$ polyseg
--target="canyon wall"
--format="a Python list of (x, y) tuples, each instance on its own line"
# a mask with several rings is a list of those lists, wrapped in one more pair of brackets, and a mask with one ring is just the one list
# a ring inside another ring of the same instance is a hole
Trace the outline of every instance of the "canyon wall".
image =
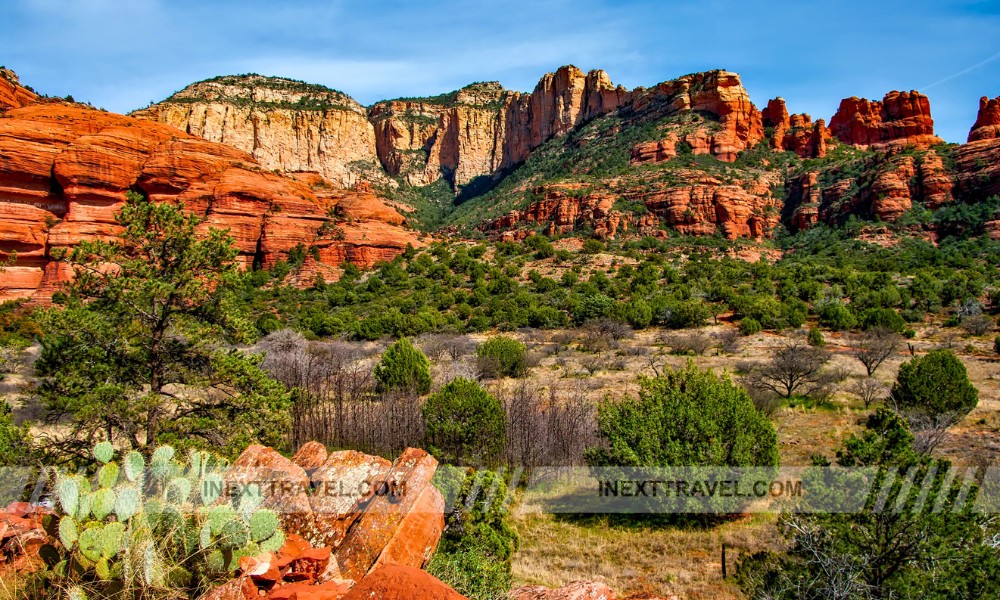
[(337, 190), (321, 179), (301, 181), (267, 171), (244, 151), (187, 134), (172, 127), (60, 101), (38, 101), (8, 78), (0, 78), (0, 215), (0, 261), (8, 260), (16, 251), (16, 261), (0, 275), (0, 300), (31, 296), (45, 300), (73, 275), (68, 265), (54, 258), (84, 240), (113, 238), (120, 229), (113, 216), (124, 205), (126, 190), (138, 191), (153, 201), (179, 203), (205, 218), (201, 226), (228, 229), (238, 249), (241, 264), (273, 265), (298, 244), (311, 249), (301, 274), (335, 279), (344, 261), (366, 266), (397, 256), (409, 244), (420, 245), (415, 234), (403, 226), (404, 219), (369, 192)]
[(342, 187), (349, 187), (361, 180), (371, 180), (378, 175), (374, 130), (367, 116), (367, 110), (347, 95), (324, 87), (285, 79), (250, 75), (221, 77), (191, 85), (162, 102), (132, 113), (133, 117), (165, 123), (195, 136), (243, 150), (265, 169), (292, 172), (306, 171), (318, 173), (331, 182)]

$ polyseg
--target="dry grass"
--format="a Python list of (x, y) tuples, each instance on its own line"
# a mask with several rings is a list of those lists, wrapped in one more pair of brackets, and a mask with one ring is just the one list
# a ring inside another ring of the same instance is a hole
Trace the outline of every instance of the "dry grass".
[[(779, 545), (773, 515), (759, 514), (709, 529), (686, 529), (670, 526), (621, 526), (595, 519), (571, 520), (539, 512), (522, 511), (515, 516), (515, 526), (522, 539), (514, 560), (514, 575), (519, 585), (560, 586), (574, 580), (602, 580), (620, 593), (643, 591), (677, 594), (681, 598), (741, 598), (735, 586), (721, 578), (721, 542), (729, 544), (728, 561), (731, 575), (740, 552), (751, 552)], [(764, 333), (745, 338), (739, 354), (719, 354), (715, 349), (696, 357), (673, 356), (661, 342), (662, 331), (646, 330), (606, 352), (627, 362), (623, 371), (600, 370), (590, 376), (581, 363), (590, 355), (572, 348), (546, 357), (530, 376), (538, 386), (583, 391), (595, 402), (606, 396), (619, 397), (636, 394), (638, 374), (652, 375), (664, 366), (681, 367), (690, 359), (700, 367), (735, 373), (739, 362), (763, 358), (789, 340), (789, 336)], [(931, 328), (902, 343), (896, 353), (876, 372), (876, 379), (891, 385), (902, 362), (910, 359), (907, 342), (912, 343), (917, 354), (950, 345), (966, 365), (972, 381), (980, 391), (980, 405), (948, 434), (938, 453), (961, 465), (1000, 460), (1000, 366), (993, 353), (991, 336), (969, 340), (957, 331)], [(814, 453), (832, 458), (847, 436), (861, 429), (868, 412), (859, 399), (848, 391), (854, 381), (866, 375), (863, 365), (853, 356), (849, 334), (827, 333), (827, 348), (835, 354), (828, 367), (842, 370), (848, 377), (839, 384), (828, 408), (782, 408), (774, 415), (783, 466), (809, 465)], [(708, 334), (719, 332), (728, 324), (701, 329)], [(547, 340), (566, 339), (565, 335), (554, 331)]]
[(738, 588), (721, 575), (721, 550), (723, 541), (727, 546), (727, 564), (731, 576), (740, 553), (772, 548), (777, 540), (773, 515), (754, 515), (709, 528), (683, 528), (668, 526), (619, 525), (598, 519), (567, 520), (550, 514), (532, 512), (515, 515), (514, 524), (521, 538), (521, 545), (514, 558), (513, 571), (517, 585), (543, 585), (555, 587), (577, 580), (603, 581), (620, 593), (651, 592), (661, 594), (675, 593), (681, 598), (741, 598)]
[[(778, 545), (773, 515), (759, 514), (706, 529), (687, 529), (670, 526), (626, 526), (595, 519), (570, 519), (522, 509), (513, 520), (522, 542), (514, 560), (514, 575), (519, 585), (536, 584), (558, 586), (574, 580), (603, 580), (619, 592), (645, 591), (676, 594), (682, 598), (740, 598), (738, 589), (721, 578), (721, 542), (729, 545), (728, 561), (731, 575), (740, 552), (754, 551)], [(584, 396), (595, 403), (605, 397), (618, 398), (637, 394), (637, 375), (652, 375), (666, 366), (681, 367), (690, 359), (699, 367), (735, 373), (740, 362), (763, 359), (799, 332), (780, 335), (765, 333), (743, 338), (738, 354), (727, 354), (711, 348), (702, 356), (675, 356), (663, 343), (661, 330), (644, 330), (596, 354), (579, 350), (579, 336), (570, 331), (521, 332), (514, 335), (527, 343), (532, 351), (545, 355), (531, 371), (528, 382), (546, 396), (554, 389), (556, 397)], [(917, 353), (948, 346), (960, 356), (980, 394), (980, 405), (950, 432), (937, 452), (958, 464), (973, 465), (1000, 460), (1000, 364), (992, 350), (992, 335), (970, 338), (959, 329), (925, 328), (912, 340), (904, 341), (896, 353), (877, 371), (875, 378), (887, 384), (893, 382), (900, 364), (910, 358), (907, 343), (912, 343)], [(860, 429), (869, 410), (849, 391), (852, 383), (866, 374), (863, 365), (852, 355), (849, 334), (825, 333), (827, 348), (835, 354), (829, 366), (847, 374), (826, 408), (780, 408), (773, 417), (778, 433), (782, 465), (808, 465), (814, 453), (832, 458), (846, 436)], [(439, 383), (464, 366), (455, 364), (434, 371)], [(19, 596), (0, 575), (0, 600)], [(713, 335), (733, 326), (724, 324), (700, 329), (700, 334)], [(20, 415), (30, 414), (34, 406), (15, 404)], [(468, 338), (479, 343), (488, 336), (472, 335)], [(515, 382), (499, 381), (493, 385), (508, 386)]]

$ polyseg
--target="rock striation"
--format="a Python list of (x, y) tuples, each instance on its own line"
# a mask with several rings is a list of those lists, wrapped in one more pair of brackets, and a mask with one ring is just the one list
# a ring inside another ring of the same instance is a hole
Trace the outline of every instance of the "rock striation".
[(770, 128), (773, 132), (770, 138), (770, 146), (774, 149), (790, 151), (803, 158), (821, 158), (826, 156), (827, 142), (830, 137), (823, 118), (813, 123), (809, 115), (804, 113), (789, 115), (784, 99), (779, 97), (769, 101), (762, 113), (762, 119), (765, 129)]
[(311, 442), (303, 445), (290, 460), (267, 446), (250, 445), (223, 475), (227, 489), (240, 489), (255, 483), (262, 492), (262, 505), (278, 512), (287, 541), (278, 552), (240, 558), (239, 577), (211, 591), (203, 600), (338, 600), (342, 598), (419, 598), (446, 600), (460, 600), (464, 597), (422, 570), (435, 550), (444, 528), (444, 498), (431, 482), (438, 462), (423, 450), (408, 448), (394, 461), (353, 451), (328, 452), (322, 444)]
[(315, 172), (341, 187), (349, 187), (363, 179), (372, 180), (378, 172), (374, 130), (368, 120), (367, 110), (347, 95), (322, 86), (281, 78), (253, 75), (219, 77), (190, 85), (162, 102), (131, 114), (136, 118), (164, 123), (201, 138), (235, 147), (249, 154), (266, 170)]
[[(73, 276), (66, 264), (52, 259), (58, 251), (70, 249), (84, 239), (111, 239), (119, 231), (114, 216), (124, 203), (126, 190), (138, 191), (154, 201), (178, 203), (205, 218), (202, 227), (228, 229), (239, 252), (238, 260), (244, 265), (273, 265), (297, 245), (312, 249), (303, 272), (335, 280), (344, 261), (366, 266), (398, 256), (409, 244), (420, 245), (414, 233), (403, 226), (404, 219), (368, 191), (333, 190), (320, 179), (305, 182), (266, 171), (248, 154), (235, 148), (183, 133), (172, 127), (60, 101), (38, 101), (0, 114), (0, 207), (5, 217), (0, 223), (0, 261), (16, 251), (17, 261), (0, 277), (0, 300), (32, 296), (44, 300)], [(31, 98), (8, 80), (0, 79), (4, 97)]]
[(35, 93), (22, 86), (16, 73), (9, 69), (0, 66), (0, 111), (3, 111), (24, 106), (36, 102), (39, 98)]
[(984, 96), (980, 100), (980, 105), (977, 119), (969, 133), (968, 140), (970, 142), (989, 139), (995, 139), (1000, 138), (1000, 97), (990, 99)]
[(503, 164), (503, 144), (506, 134), (504, 108), (515, 95), (495, 82), (473, 84), (453, 93), (431, 98), (391, 100), (374, 104), (369, 111), (369, 118), (374, 129), (377, 154), (381, 165), (390, 176), (401, 177), (411, 185), (422, 186), (428, 185), (443, 177), (453, 186), (465, 185), (477, 177), (492, 176)]
[(928, 97), (915, 91), (905, 92), (893, 91), (886, 94), (882, 101), (875, 101), (854, 97), (842, 100), (838, 110), (831, 120), (829, 126), (831, 134), (841, 142), (861, 147), (885, 147), (889, 145), (927, 147), (944, 142), (934, 134), (934, 126)]

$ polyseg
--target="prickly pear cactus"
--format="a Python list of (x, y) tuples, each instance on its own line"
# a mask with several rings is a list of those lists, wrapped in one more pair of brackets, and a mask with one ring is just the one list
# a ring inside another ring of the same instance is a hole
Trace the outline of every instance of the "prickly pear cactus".
[[(135, 450), (125, 454), (118, 465), (112, 444), (103, 441), (92, 449), (98, 468), (93, 480), (76, 475), (64, 475), (57, 480), (55, 490), (60, 512), (57, 535), (62, 551), (52, 550), (61, 558), (52, 571), (93, 591), (106, 584), (108, 590), (139, 585), (149, 591), (169, 586), (190, 587), (233, 576), (240, 557), (278, 551), (286, 541), (276, 512), (261, 507), (263, 497), (258, 487), (250, 485), (235, 497), (226, 494), (223, 475), (229, 463), (206, 452), (190, 451), (184, 462), (170, 446), (160, 446), (148, 460)], [(82, 594), (82, 587), (70, 587), (67, 596)]]

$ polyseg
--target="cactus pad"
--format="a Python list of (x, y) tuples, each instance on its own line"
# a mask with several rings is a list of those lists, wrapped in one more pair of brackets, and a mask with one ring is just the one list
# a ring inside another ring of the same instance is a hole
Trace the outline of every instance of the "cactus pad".
[(252, 540), (256, 542), (260, 542), (272, 536), (278, 528), (279, 524), (278, 516), (274, 511), (267, 509), (262, 509), (252, 514), (249, 520), (249, 526)]
[(95, 445), (93, 449), (93, 455), (101, 464), (107, 464), (113, 458), (114, 452), (112, 444), (108, 440)]

